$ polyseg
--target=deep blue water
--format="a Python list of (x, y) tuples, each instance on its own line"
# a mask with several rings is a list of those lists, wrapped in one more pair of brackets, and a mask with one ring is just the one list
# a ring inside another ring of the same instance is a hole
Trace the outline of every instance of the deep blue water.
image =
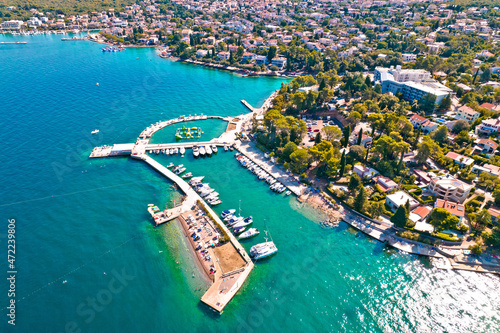
[[(205, 331), (232, 332), (320, 331), (341, 332), (499, 332), (500, 303), (497, 294), (500, 284), (498, 277), (467, 272), (441, 271), (432, 267), (427, 260), (393, 251), (343, 225), (334, 229), (323, 229), (318, 223), (320, 216), (290, 197), (278, 196), (237, 163), (232, 154), (221, 151), (215, 157), (195, 160), (188, 153), (185, 158), (156, 156), (161, 163), (182, 162), (196, 175), (204, 175), (225, 202), (216, 210), (241, 207), (244, 214), (253, 216), (257, 227), (267, 225), (280, 251), (276, 256), (258, 264), (241, 290), (220, 316), (214, 314), (198, 301), (206, 288), (176, 221), (154, 229), (146, 209), (148, 203), (169, 204), (180, 196), (169, 182), (142, 163), (125, 158), (87, 159), (95, 145), (134, 142), (141, 131), (151, 123), (185, 114), (237, 115), (247, 111), (239, 102), (243, 98), (258, 107), (281, 82), (276, 78), (242, 78), (229, 73), (158, 59), (153, 49), (129, 49), (123, 52), (102, 54), (100, 46), (85, 42), (62, 42), (59, 35), (30, 37), (0, 37), (0, 41), (25, 40), (29, 44), (0, 46), (0, 116), (2, 148), (0, 210), (4, 223), (0, 224), (0, 274), (6, 275), (7, 219), (16, 219), (17, 319), (15, 328), (7, 324), (8, 286), (5, 278), (0, 278), (0, 332), (154, 332)], [(263, 237), (244, 243), (248, 248)], [(89, 135), (96, 128), (100, 129), (99, 135)]]

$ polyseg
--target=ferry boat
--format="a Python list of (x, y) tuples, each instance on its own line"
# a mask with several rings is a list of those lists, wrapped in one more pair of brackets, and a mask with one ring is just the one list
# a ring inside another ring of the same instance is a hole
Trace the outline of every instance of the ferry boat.
[(251, 228), (246, 231), (242, 233), (238, 236), (238, 239), (246, 239), (257, 236), (260, 233), (258, 229), (256, 228)]
[(197, 146), (193, 146), (193, 155), (194, 157), (198, 157), (199, 155), (199, 148)]
[(96, 134), (100, 132), (98, 131), (100, 130), (96, 129), (92, 131), (91, 134)]

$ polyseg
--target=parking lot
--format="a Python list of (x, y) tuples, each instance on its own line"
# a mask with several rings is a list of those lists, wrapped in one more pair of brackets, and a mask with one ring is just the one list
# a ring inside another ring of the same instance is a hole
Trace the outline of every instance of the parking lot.
[[(303, 147), (310, 147), (314, 145), (314, 140), (318, 132), (320, 132), (323, 127), (326, 126), (332, 126), (336, 125), (331, 119), (330, 121), (324, 120), (307, 120), (308, 133), (307, 134), (303, 139), (301, 145)], [(324, 137), (324, 133), (321, 133), (322, 137)]]

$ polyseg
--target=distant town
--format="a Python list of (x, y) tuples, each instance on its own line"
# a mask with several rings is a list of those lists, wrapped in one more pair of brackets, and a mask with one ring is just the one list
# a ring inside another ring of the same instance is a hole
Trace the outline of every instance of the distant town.
[(276, 163), (297, 175), (328, 203), (339, 203), (377, 224), (380, 231), (416, 244), (430, 245), (452, 259), (451, 263), (463, 269), (498, 272), (500, 268), (498, 257), (500, 245), (500, 154), (499, 147), (500, 111), (500, 9), (487, 3), (478, 7), (446, 1), (205, 1), (178, 0), (161, 2), (143, 1), (120, 8), (108, 8), (87, 13), (75, 13), (61, 10), (19, 9), (15, 6), (0, 7), (2, 32), (14, 34), (34, 34), (54, 32), (89, 32), (84, 38), (118, 47), (155, 46), (160, 57), (232, 71), (244, 76), (269, 75), (291, 78), (276, 93), (269, 109), (263, 115), (254, 115), (248, 136), (258, 148)]

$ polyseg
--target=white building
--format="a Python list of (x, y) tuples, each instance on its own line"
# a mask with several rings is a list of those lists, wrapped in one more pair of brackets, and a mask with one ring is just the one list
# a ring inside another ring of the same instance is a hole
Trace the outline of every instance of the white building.
[(411, 210), (419, 205), (419, 202), (404, 191), (399, 191), (394, 193), (386, 196), (386, 203), (394, 212), (399, 206), (403, 205), (404, 206), (408, 201), (410, 205), (410, 210)]
[(402, 69), (399, 65), (394, 68), (391, 66), (390, 68), (375, 67), (375, 80), (381, 83), (382, 89), (382, 93), (387, 93), (391, 92), (395, 95), (399, 92), (401, 92), (404, 99), (409, 101), (420, 100), (428, 94), (433, 94), (436, 98), (435, 104), (439, 104), (443, 98), (453, 93), (453, 90), (432, 79), (430, 73), (427, 71), (419, 69)]
[(498, 119), (486, 119), (482, 121), (480, 125), (476, 127), (475, 132), (477, 134), (484, 134), (489, 135), (493, 133), (497, 133), (499, 131), (500, 127), (500, 120)]
[(18, 20), (12, 20), (8, 21), (2, 22), (1, 27), (1, 29), (6, 30), (18, 30), (22, 28), (23, 22)]
[(457, 179), (450, 176), (443, 176), (441, 177), (433, 178), (429, 184), (429, 191), (435, 195), (446, 200), (450, 200), (455, 201), (462, 204), (467, 197), (470, 191), (473, 186), (465, 183)]
[(417, 56), (416, 54), (403, 53), (402, 56), (403, 60), (407, 62), (410, 61), (412, 61), (416, 60)]
[(455, 118), (458, 119), (466, 120), (467, 122), (472, 123), (480, 117), (480, 113), (465, 105), (458, 109)]

